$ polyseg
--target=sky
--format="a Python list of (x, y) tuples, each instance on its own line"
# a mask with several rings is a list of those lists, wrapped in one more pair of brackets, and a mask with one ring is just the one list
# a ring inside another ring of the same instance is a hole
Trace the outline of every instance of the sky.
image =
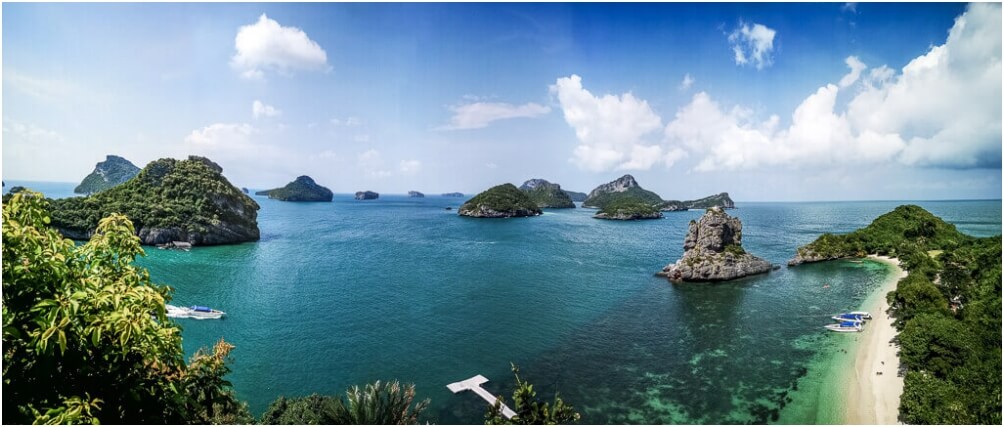
[(306, 174), (339, 194), (367, 190), (400, 195), (408, 191), (476, 193), (497, 184), (543, 178), (582, 193), (627, 173), (666, 199), (692, 199), (725, 191), (738, 201), (899, 200), (1001, 198), (1002, 133), (1001, 4), (875, 4), (869, 3), (673, 4), (51, 4), (2, 4), (2, 176), (9, 180), (78, 182), (109, 154), (121, 155), (139, 166), (162, 157), (206, 156), (220, 164), (234, 186), (275, 188)]

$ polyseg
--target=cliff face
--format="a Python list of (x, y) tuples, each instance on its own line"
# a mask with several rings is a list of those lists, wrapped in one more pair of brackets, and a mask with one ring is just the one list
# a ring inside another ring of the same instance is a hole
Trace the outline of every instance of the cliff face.
[(684, 243), (684, 256), (675, 263), (667, 265), (659, 274), (675, 281), (718, 281), (729, 280), (770, 271), (773, 267), (769, 262), (745, 252), (742, 246), (742, 224), (738, 218), (730, 217), (720, 208), (711, 208), (699, 220), (691, 222)]
[(587, 199), (588, 195), (585, 193), (566, 190), (563, 190), (569, 197), (573, 202), (583, 202)]
[(371, 200), (379, 198), (379, 194), (375, 192), (371, 191), (360, 191), (356, 192), (354, 196), (356, 200)]
[(134, 223), (137, 235), (143, 244), (150, 245), (182, 240), (197, 245), (212, 245), (257, 241), (261, 235), (256, 222), (259, 205), (223, 177), (221, 167), (205, 157), (190, 156), (187, 160), (161, 159), (150, 163), (128, 182), (91, 196), (51, 200), (52, 225), (67, 237), (77, 239), (89, 239), (97, 226), (97, 220), (115, 212), (123, 213)]
[(583, 207), (598, 208), (602, 209), (608, 204), (614, 203), (619, 201), (626, 200), (626, 196), (630, 196), (635, 201), (640, 201), (648, 204), (652, 206), (656, 206), (664, 202), (660, 196), (653, 192), (643, 189), (631, 175), (625, 175), (617, 179), (608, 183), (599, 186), (590, 192), (588, 197), (583, 203)]
[(93, 194), (113, 187), (123, 183), (134, 177), (139, 173), (140, 169), (129, 161), (121, 157), (113, 155), (107, 155), (105, 161), (97, 163), (93, 172), (84, 178), (81, 183), (74, 189), (74, 193), (81, 194)]
[(568, 195), (561, 188), (559, 184), (555, 183), (551, 183), (542, 179), (532, 179), (525, 182), (518, 188), (528, 195), (531, 200), (541, 208), (575, 208), (575, 204)]
[(308, 176), (300, 176), (285, 186), (277, 189), (256, 192), (256, 195), (267, 195), (269, 198), (284, 201), (304, 202), (323, 201), (330, 202), (333, 198), (333, 194), (330, 189), (317, 184), (313, 179)]
[(458, 210), (458, 215), (482, 218), (502, 218), (536, 216), (542, 213), (540, 209), (526, 194), (513, 185), (509, 183), (493, 187), (477, 195), (463, 204)]

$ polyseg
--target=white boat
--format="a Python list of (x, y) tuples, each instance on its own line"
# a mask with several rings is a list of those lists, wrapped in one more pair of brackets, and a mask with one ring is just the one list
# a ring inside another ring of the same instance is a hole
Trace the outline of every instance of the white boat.
[(830, 317), (834, 320), (839, 321), (857, 321), (864, 322), (872, 317), (868, 316), (866, 317), (867, 313), (859, 312), (850, 312), (844, 313)]
[(862, 323), (858, 321), (842, 321), (837, 324), (826, 325), (825, 328), (831, 331), (836, 332), (860, 332), (863, 330)]
[(872, 315), (868, 312), (862, 311), (853, 311), (846, 314), (861, 316), (863, 319), (870, 320), (872, 319)]
[(167, 304), (166, 307), (167, 317), (176, 318), (189, 318), (201, 320), (204, 319), (218, 319), (224, 316), (226, 313), (222, 311), (203, 306), (179, 307)]

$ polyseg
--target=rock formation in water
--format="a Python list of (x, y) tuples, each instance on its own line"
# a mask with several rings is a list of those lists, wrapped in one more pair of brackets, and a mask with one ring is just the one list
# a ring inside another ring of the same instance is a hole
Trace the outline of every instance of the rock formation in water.
[(683, 201), (671, 200), (663, 202), (659, 209), (666, 211), (683, 211), (691, 209), (705, 209), (715, 207), (720, 207), (726, 209), (735, 209), (734, 203), (727, 193), (723, 192), (715, 195), (705, 197), (700, 199)]
[(464, 197), (464, 194), (459, 192), (452, 192), (450, 193), (444, 193), (440, 196), (445, 197)]
[(522, 184), (519, 189), (528, 195), (533, 202), (540, 208), (575, 208), (575, 204), (571, 199), (561, 188), (559, 184), (555, 183), (551, 183), (542, 179), (530, 179)]
[(379, 198), (379, 194), (375, 192), (371, 191), (357, 191), (354, 196), (356, 200), (373, 200)]
[(114, 155), (107, 155), (105, 161), (97, 163), (93, 172), (86, 176), (78, 186), (74, 189), (74, 193), (81, 194), (93, 194), (113, 187), (123, 183), (134, 177), (139, 173), (140, 169), (129, 161), (121, 157)]
[(424, 194), (418, 191), (413, 190), (408, 192), (408, 196), (410, 197), (417, 198), (424, 198), (425, 196)]
[(142, 244), (153, 245), (175, 241), (188, 242), (194, 245), (213, 245), (257, 241), (260, 235), (257, 223), (258, 204), (231, 184), (222, 174), (222, 167), (205, 157), (189, 156), (188, 160), (162, 159), (151, 162), (132, 179), (122, 184), (89, 196), (49, 200), (53, 226), (69, 239), (88, 240), (96, 229), (98, 220), (116, 212), (124, 214), (133, 222)]
[(304, 202), (313, 202), (317, 201), (330, 202), (333, 198), (333, 193), (327, 188), (316, 183), (313, 179), (308, 176), (300, 176), (285, 186), (280, 188), (269, 190), (259, 191), (254, 194), (259, 195), (266, 195), (271, 199), (283, 201)]
[(458, 215), (482, 218), (498, 218), (523, 217), (540, 215), (542, 211), (527, 195), (512, 184), (507, 183), (493, 187), (477, 195), (463, 204), (458, 210)]
[(667, 265), (658, 274), (664, 276), (673, 281), (719, 281), (735, 279), (751, 275), (769, 272), (773, 267), (769, 262), (745, 252), (742, 246), (742, 224), (738, 218), (730, 217), (722, 208), (709, 208), (699, 221), (691, 221), (684, 243), (684, 253), (682, 258), (675, 263)]
[(622, 201), (630, 199), (634, 202), (640, 202), (645, 203), (651, 206), (657, 206), (664, 202), (656, 193), (642, 189), (632, 175), (625, 175), (615, 180), (601, 185), (591, 191), (587, 198), (583, 203), (583, 207), (598, 208), (602, 208), (606, 205), (618, 201)]

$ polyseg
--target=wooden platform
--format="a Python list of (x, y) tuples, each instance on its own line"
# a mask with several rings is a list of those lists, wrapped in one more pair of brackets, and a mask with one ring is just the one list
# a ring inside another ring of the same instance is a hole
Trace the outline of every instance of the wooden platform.
[[(456, 394), (462, 391), (469, 390), (473, 391), (491, 405), (494, 406), (499, 399), (480, 386), (490, 380), (480, 374), (462, 381), (449, 384), (446, 386), (450, 391)], [(509, 420), (517, 414), (504, 404), (501, 405), (502, 414)]]

